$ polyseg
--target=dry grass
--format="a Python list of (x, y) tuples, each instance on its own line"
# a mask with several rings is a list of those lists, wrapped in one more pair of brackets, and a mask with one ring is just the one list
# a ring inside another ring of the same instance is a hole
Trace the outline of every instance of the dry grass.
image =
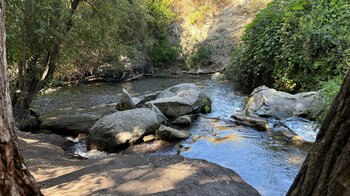
[(266, 6), (271, 0), (173, 0), (171, 6), (178, 19), (177, 25), (179, 30), (180, 30), (179, 41), (181, 49), (181, 56), (183, 56), (188, 67), (192, 67), (188, 63), (191, 56), (195, 55), (198, 48), (203, 47), (210, 51), (210, 62), (209, 60), (210, 69), (218, 70), (229, 65), (232, 57), (232, 52), (235, 46), (239, 45), (241, 36), (243, 33), (246, 26), (251, 23), (258, 12), (258, 10), (265, 8)]
[(185, 22), (186, 24), (193, 25), (202, 25), (208, 16), (212, 17), (213, 16), (218, 12), (219, 8), (220, 7), (228, 5), (231, 1), (232, 0), (177, 0), (172, 2), (172, 6), (174, 11), (177, 15), (180, 20)]
[(260, 9), (264, 8), (271, 0), (176, 0), (171, 3), (171, 5), (174, 11), (177, 15), (179, 19), (189, 25), (195, 25), (199, 26), (204, 24), (205, 20), (209, 17), (212, 17), (220, 13), (220, 9), (229, 5), (232, 5), (238, 9), (251, 14), (255, 13)]

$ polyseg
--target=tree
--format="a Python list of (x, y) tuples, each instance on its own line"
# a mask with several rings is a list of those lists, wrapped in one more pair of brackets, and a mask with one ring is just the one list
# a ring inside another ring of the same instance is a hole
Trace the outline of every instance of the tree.
[(301, 195), (309, 196), (310, 195), (350, 195), (350, 70), (343, 83), (341, 88), (333, 102), (322, 124), (315, 143), (312, 148), (287, 194), (288, 196)]
[(42, 195), (36, 184), (34, 177), (30, 173), (26, 165), (23, 160), (23, 158), (19, 151), (18, 143), (18, 139), (15, 131), (12, 113), (11, 99), (9, 94), (8, 73), (7, 69), (6, 50), (5, 44), (6, 36), (5, 29), (4, 12), (5, 6), (3, 0), (0, 0), (0, 188), (0, 195)]
[[(55, 71), (61, 45), (64, 38), (73, 26), (73, 21), (72, 17), (76, 12), (81, 0), (62, 1), (58, 0), (43, 1), (26, 0), (22, 1), (7, 1), (8, 10), (7, 15), (7, 22), (9, 30), (15, 31), (17, 33), (11, 41), (11, 46), (16, 46), (9, 49), (9, 53), (14, 54), (10, 56), (11, 60), (15, 60), (17, 63), (18, 74), (16, 82), (13, 88), (16, 92), (12, 94), (12, 100), (14, 113), (16, 120), (20, 121), (26, 118), (28, 113), (27, 110), (30, 106), (34, 97), (52, 78)], [(68, 6), (66, 2), (69, 2)]]
[(149, 46), (152, 41), (151, 37), (164, 37), (168, 27), (173, 18), (169, 4), (169, 0), (91, 0), (47, 0), (43, 1), (29, 0), (6, 0), (7, 54), (11, 77), (10, 84), (12, 102), (15, 119), (19, 123), (28, 117), (28, 111), (33, 99), (41, 89), (47, 87), (56, 79), (80, 78), (93, 75), (93, 71), (100, 65), (107, 64), (114, 68), (115, 72), (110, 74), (114, 76), (123, 75), (125, 70), (119, 62), (127, 57), (131, 58), (140, 53), (146, 53)]

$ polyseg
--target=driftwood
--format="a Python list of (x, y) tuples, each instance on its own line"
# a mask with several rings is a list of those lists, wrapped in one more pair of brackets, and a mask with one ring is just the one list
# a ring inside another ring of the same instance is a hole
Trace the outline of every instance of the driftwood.
[(127, 82), (131, 81), (136, 80), (143, 77), (144, 75), (144, 73), (137, 75), (131, 78), (124, 80)]

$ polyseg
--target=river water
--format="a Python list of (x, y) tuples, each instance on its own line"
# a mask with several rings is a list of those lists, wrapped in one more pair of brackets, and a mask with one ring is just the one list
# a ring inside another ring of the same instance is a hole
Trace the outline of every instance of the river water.
[[(275, 139), (265, 132), (259, 132), (251, 128), (237, 125), (228, 121), (233, 112), (243, 108), (247, 97), (234, 89), (230, 83), (226, 82), (215, 83), (207, 76), (174, 76), (163, 78), (145, 78), (131, 82), (119, 83), (93, 83), (86, 85), (52, 90), (39, 97), (34, 101), (33, 108), (41, 114), (43, 118), (52, 118), (113, 107), (121, 94), (121, 88), (128, 90), (131, 95), (136, 97), (144, 94), (161, 90), (180, 83), (195, 83), (205, 91), (213, 101), (212, 114), (200, 115), (191, 126), (183, 129), (190, 132), (192, 136), (188, 139), (161, 149), (151, 152), (156, 155), (165, 154), (180, 154), (186, 157), (204, 159), (236, 171), (240, 176), (262, 194), (268, 196), (285, 195), (307, 154), (309, 147), (293, 145), (289, 142)], [(313, 130), (312, 123), (303, 119), (296, 118), (289, 120), (286, 124), (291, 127), (308, 142), (314, 140), (316, 134)], [(75, 146), (75, 152), (82, 154), (86, 153), (84, 141)]]

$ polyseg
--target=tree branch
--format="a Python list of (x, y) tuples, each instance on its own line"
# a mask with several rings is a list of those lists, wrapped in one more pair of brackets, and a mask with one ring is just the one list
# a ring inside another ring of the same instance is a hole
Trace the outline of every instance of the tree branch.
[(93, 16), (96, 12), (101, 19), (102, 19), (102, 17), (98, 10), (96, 9), (95, 8), (92, 3), (91, 3), (87, 0), (83, 0), (87, 3), (88, 3), (93, 10)]

